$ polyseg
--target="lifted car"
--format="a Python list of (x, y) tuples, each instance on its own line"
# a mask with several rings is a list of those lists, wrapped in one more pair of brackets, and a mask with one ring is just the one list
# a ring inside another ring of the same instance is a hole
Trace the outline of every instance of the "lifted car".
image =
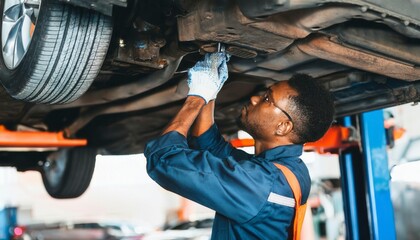
[(219, 42), (232, 57), (229, 63), (229, 80), (219, 94), (215, 119), (223, 133), (232, 134), (239, 130), (235, 120), (242, 106), (251, 96), (270, 84), (290, 78), (295, 73), (309, 74), (326, 86), (334, 96), (337, 117), (420, 100), (420, 5), (419, 1), (367, 0), (309, 0), (305, 1), (289, 0), (235, 0), (104, 0), (2, 0), (0, 4), (2, 23), (0, 27), (2, 51), (0, 55), (0, 81), (3, 87), (0, 91), (0, 122), (10, 131), (28, 130), (42, 132), (64, 131), (69, 138), (86, 138), (89, 146), (83, 148), (25, 149), (2, 149), (0, 165), (15, 166), (19, 171), (36, 170), (41, 172), (47, 190), (54, 198), (70, 198), (80, 196), (88, 186), (93, 172), (97, 150), (107, 154), (142, 153), (146, 141), (158, 134), (180, 107), (187, 93), (187, 70), (203, 57), (204, 53), (217, 51)]

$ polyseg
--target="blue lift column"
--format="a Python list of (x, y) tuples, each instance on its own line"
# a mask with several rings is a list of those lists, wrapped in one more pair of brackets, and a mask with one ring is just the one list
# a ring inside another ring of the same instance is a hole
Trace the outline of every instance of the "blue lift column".
[(379, 110), (361, 114), (357, 116), (341, 118), (340, 121), (341, 125), (348, 127), (352, 126), (360, 129), (361, 144), (360, 147), (355, 147), (344, 150), (340, 155), (340, 167), (342, 178), (343, 199), (346, 224), (347, 239), (352, 240), (362, 240), (369, 239), (380, 240), (384, 239), (391, 240), (395, 240), (396, 238), (393, 209), (391, 201), (389, 184), (390, 178), (388, 165), (386, 139), (383, 115), (383, 111)]
[(394, 213), (391, 200), (390, 189), (390, 175), (388, 163), (386, 139), (385, 133), (383, 111), (379, 110), (361, 114), (360, 119), (360, 123), (361, 141), (363, 150), (367, 188), (367, 194), (369, 205), (370, 228), (372, 239), (378, 240), (381, 239), (387, 239), (391, 240), (396, 239)]
[(12, 235), (13, 227), (17, 226), (17, 208), (15, 207), (5, 207), (2, 209), (0, 209), (0, 239), (2, 240), (6, 240), (11, 239)]
[[(365, 177), (363, 169), (363, 161), (360, 149), (357, 146), (343, 150), (339, 155), (340, 169), (344, 211), (346, 225), (346, 240), (362, 240), (369, 239), (369, 229), (366, 198), (364, 197), (366, 192), (365, 184)], [(340, 120), (340, 124), (346, 127), (350, 127), (357, 123), (356, 118), (354, 117), (346, 117)]]

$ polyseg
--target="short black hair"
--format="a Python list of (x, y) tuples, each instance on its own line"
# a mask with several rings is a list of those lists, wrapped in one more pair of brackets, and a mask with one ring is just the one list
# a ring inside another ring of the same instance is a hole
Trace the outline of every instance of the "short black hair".
[(290, 102), (296, 110), (292, 112), (293, 118), (295, 138), (291, 140), (296, 144), (303, 144), (303, 143), (316, 141), (322, 137), (331, 125), (334, 117), (334, 103), (330, 92), (323, 87), (317, 80), (310, 76), (305, 74), (294, 74), (288, 82), (289, 86), (296, 90), (298, 95), (292, 96), (289, 98)]

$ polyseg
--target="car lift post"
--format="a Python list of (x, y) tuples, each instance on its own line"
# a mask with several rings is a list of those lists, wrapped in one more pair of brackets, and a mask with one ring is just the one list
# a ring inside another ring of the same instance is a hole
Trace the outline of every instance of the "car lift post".
[(355, 148), (350, 148), (340, 153), (340, 168), (342, 176), (342, 186), (343, 192), (344, 210), (346, 221), (347, 239), (357, 240), (372, 239), (378, 240), (383, 239), (391, 240), (396, 239), (394, 216), (389, 187), (390, 175), (388, 166), (387, 151), (383, 114), (383, 110), (379, 110), (361, 114), (355, 117), (345, 117), (340, 120), (342, 125), (347, 127), (359, 124), (361, 143), (360, 145), (361, 149)]
[[(346, 231), (347, 239), (356, 240), (367, 239), (369, 235), (367, 217), (366, 201), (363, 198), (357, 199), (358, 196), (363, 196), (364, 191), (363, 174), (361, 160), (361, 155), (359, 149), (355, 148), (348, 148), (339, 154), (339, 158), (342, 190), (344, 211), (346, 222)], [(352, 121), (350, 117), (345, 117), (341, 120), (341, 124), (346, 127), (352, 127)], [(359, 216), (359, 211), (361, 214), (363, 216)], [(362, 213), (361, 209), (365, 210)]]
[(12, 235), (13, 228), (17, 225), (17, 207), (6, 206), (1, 208), (0, 209), (0, 239), (11, 239)]

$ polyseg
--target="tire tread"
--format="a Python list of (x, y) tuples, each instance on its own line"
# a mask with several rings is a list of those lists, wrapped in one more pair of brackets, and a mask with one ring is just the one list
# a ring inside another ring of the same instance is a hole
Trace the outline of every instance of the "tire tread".
[(51, 186), (47, 178), (42, 171), (41, 173), (43, 178), (44, 185), (49, 195), (55, 198), (60, 199), (76, 198), (83, 194), (87, 189), (89, 185), (93, 175), (96, 161), (96, 156), (97, 150), (93, 148), (83, 147), (85, 148), (75, 148), (71, 149), (67, 152), (67, 156), (68, 160), (66, 164), (66, 167), (60, 182), (57, 186)]
[(15, 79), (2, 80), (3, 84), (9, 93), (15, 98), (26, 101), (39, 103), (56, 104), (68, 103), (74, 101), (86, 92), (98, 74), (105, 58), (112, 35), (112, 23), (111, 18), (94, 11), (80, 8), (69, 5), (48, 0), (44, 1), (47, 9), (43, 14), (42, 26), (36, 26), (35, 31), (39, 27), (42, 32), (42, 40), (30, 45), (28, 52), (33, 51), (33, 59), (21, 63), (27, 64), (26, 68), (30, 70), (22, 74), (17, 73), (19, 80), (16, 84), (16, 76), (11, 76)]

